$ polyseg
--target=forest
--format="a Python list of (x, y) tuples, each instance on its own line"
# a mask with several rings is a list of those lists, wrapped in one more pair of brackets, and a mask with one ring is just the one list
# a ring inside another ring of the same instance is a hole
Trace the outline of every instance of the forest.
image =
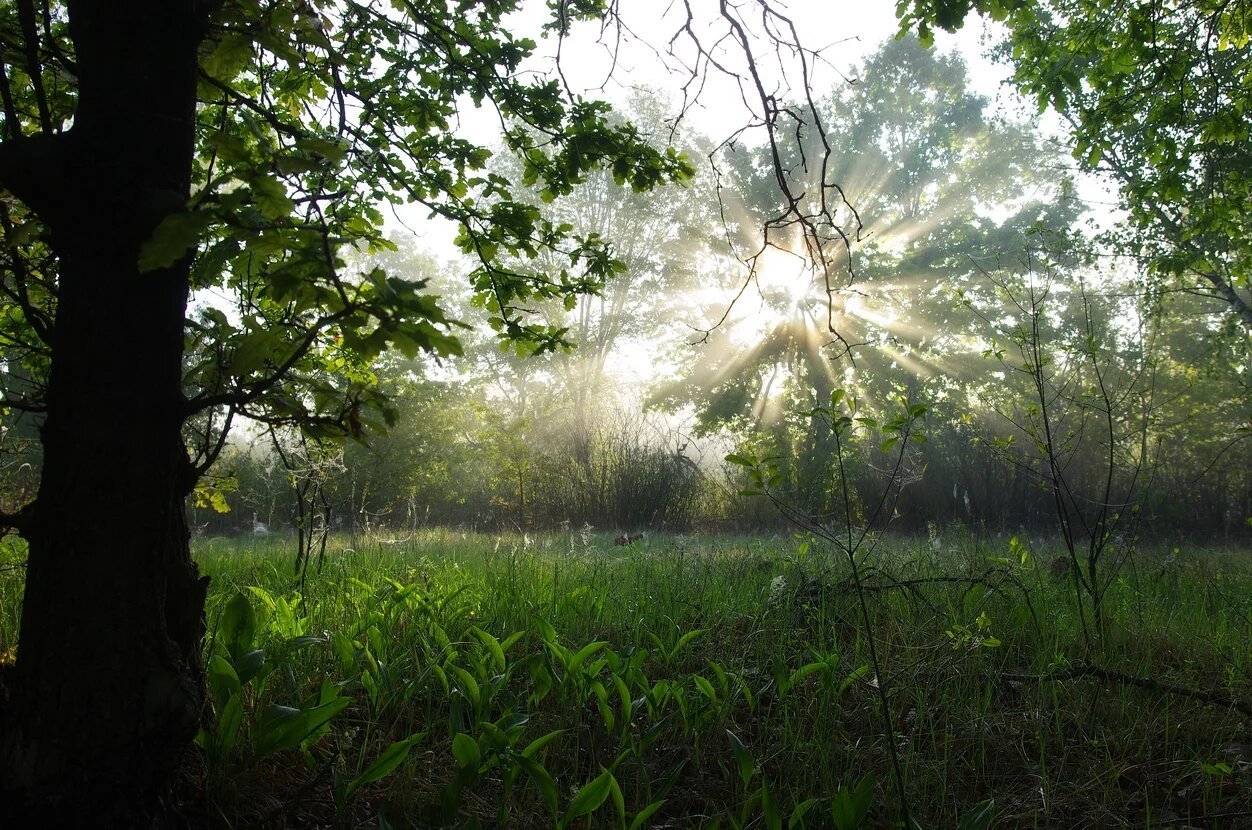
[(423, 828), (1252, 828), (1252, 245), (1252, 6), (1245, 0), (901, 0), (892, 14), (777, 0), (651, 2), (484, 0), (0, 0), (0, 822), (4, 827)]

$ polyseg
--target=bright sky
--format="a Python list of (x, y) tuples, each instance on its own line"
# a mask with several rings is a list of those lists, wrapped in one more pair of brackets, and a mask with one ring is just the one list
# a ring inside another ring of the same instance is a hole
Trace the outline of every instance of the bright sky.
[[(545, 75), (556, 72), (559, 45), (561, 75), (573, 95), (622, 101), (633, 88), (651, 89), (678, 104), (694, 58), (689, 38), (680, 33), (687, 16), (683, 0), (631, 0), (620, 4), (621, 27), (603, 29), (596, 23), (579, 24), (562, 44), (552, 38), (542, 41), (528, 69)], [(811, 87), (820, 93), (855, 75), (855, 68), (898, 30), (893, 3), (838, 0), (774, 0), (773, 6), (792, 20), (806, 49), (820, 50), (822, 59), (811, 64)], [(688, 115), (692, 128), (719, 139), (742, 127), (750, 116), (736, 83), (713, 70)], [(989, 97), (996, 98), (1006, 72), (981, 56), (979, 40), (984, 28), (979, 20), (972, 17), (969, 25), (954, 35), (938, 32), (936, 47), (943, 51), (960, 50), (970, 67), (972, 88)], [(693, 20), (692, 30), (726, 68), (746, 76), (739, 50), (734, 43), (719, 42), (727, 27), (715, 17)], [(469, 136), (490, 141), (499, 128), (495, 113), (467, 108), (462, 117), (462, 127)], [(550, 13), (543, 0), (530, 0), (528, 8), (510, 20), (519, 32), (534, 36)], [(787, 82), (776, 64), (762, 62), (763, 77), (771, 92), (787, 93)], [(711, 0), (688, 0), (694, 14), (716, 15), (716, 3)], [(796, 63), (784, 67), (792, 83), (791, 94), (800, 93), (794, 82)], [(753, 0), (742, 0), (744, 10), (755, 8)], [(750, 26), (758, 23), (758, 18), (745, 15)], [(768, 52), (766, 44), (758, 42), (762, 56)]]
[[(632, 0), (618, 4), (622, 26), (605, 29), (594, 23), (579, 24), (562, 44), (552, 37), (542, 41), (526, 70), (547, 76), (559, 72), (572, 95), (621, 102), (636, 88), (652, 90), (678, 113), (694, 56), (689, 39), (681, 33), (687, 7), (682, 0)], [(812, 89), (820, 94), (855, 76), (855, 68), (898, 30), (893, 3), (839, 0), (773, 0), (772, 6), (793, 20), (804, 47), (821, 52), (821, 59), (810, 64)], [(685, 124), (697, 132), (721, 141), (753, 121), (753, 115), (737, 82), (712, 69), (686, 113)], [(971, 88), (1007, 108), (1015, 108), (1017, 99), (1001, 86), (1008, 72), (982, 56), (981, 40), (985, 26), (973, 15), (969, 23), (958, 34), (937, 33), (936, 49), (960, 52), (969, 67)], [(710, 16), (693, 22), (693, 30), (726, 68), (746, 77), (740, 50), (732, 43), (718, 42), (727, 29), (717, 18), (715, 0), (689, 0), (693, 13)], [(499, 142), (499, 118), (491, 108), (475, 109), (468, 101), (462, 109), (458, 133), (487, 147)], [(783, 65), (764, 59), (760, 65), (767, 89), (783, 98), (798, 95), (798, 64)], [(450, 252), (453, 229), (436, 227), (416, 212), (402, 211), (399, 218), (433, 250)], [(528, 6), (509, 21), (517, 33), (537, 38), (550, 13), (544, 0), (528, 0)], [(762, 56), (774, 54), (764, 42), (756, 43)], [(744, 10), (755, 8), (754, 0), (740, 0)], [(742, 138), (754, 141), (751, 130)]]

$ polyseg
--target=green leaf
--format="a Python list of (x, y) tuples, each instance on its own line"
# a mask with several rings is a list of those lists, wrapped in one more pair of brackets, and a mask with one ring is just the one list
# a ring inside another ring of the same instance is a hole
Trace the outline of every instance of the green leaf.
[(816, 805), (820, 803), (821, 799), (815, 797), (811, 797), (801, 802), (794, 807), (787, 823), (788, 830), (795, 830), (804, 826), (804, 818)]
[(243, 718), (243, 708), (240, 696), (233, 696), (227, 702), (221, 712), (212, 734), (212, 753), (219, 763), (225, 761), (235, 746)]
[(709, 629), (695, 629), (682, 635), (668, 654), (668, 660), (673, 661), (679, 652), (686, 646), (695, 639), (707, 633)]
[(629, 689), (625, 681), (618, 674), (612, 673), (611, 678), (619, 698), (619, 720), (623, 736), (629, 726), (630, 721), (634, 713), (634, 708)]
[(233, 666), (220, 654), (215, 654), (209, 659), (206, 669), (207, 683), (215, 699), (218, 703), (240, 694), (242, 690), (242, 684)]
[(237, 592), (228, 602), (219, 621), (218, 637), (232, 657), (235, 661), (246, 652), (253, 650), (256, 632), (256, 617), (248, 598), (243, 592)]
[(607, 641), (596, 641), (586, 645), (571, 657), (566, 667), (568, 671), (573, 672), (579, 669), (584, 661), (594, 653), (607, 645)]
[(288, 197), (285, 186), (276, 179), (268, 177), (258, 177), (251, 181), (252, 194), (257, 207), (265, 218), (272, 220), (278, 220), (289, 216), (295, 207), (294, 202)]
[(822, 662), (811, 662), (793, 671), (789, 677), (787, 683), (787, 688), (791, 690), (801, 680), (810, 675), (825, 668), (826, 664)]
[(277, 750), (293, 748), (324, 726), (351, 702), (350, 698), (344, 697), (335, 699), (322, 705), (304, 709), (296, 709), (284, 706), (272, 705), (266, 708), (258, 720), (254, 734), (253, 750), (258, 758)]
[(462, 769), (471, 769), (476, 771), (479, 767), (481, 762), (481, 752), (477, 742), (467, 734), (462, 732), (455, 735), (452, 742), (452, 753)]
[(506, 667), (506, 660), (504, 650), (499, 640), (489, 633), (473, 626), (470, 630), (483, 644), (491, 656), (496, 672), (503, 672)]
[(375, 762), (349, 783), (345, 791), (345, 797), (350, 798), (357, 789), (365, 784), (375, 782), (385, 777), (397, 768), (406, 760), (413, 745), (422, 739), (425, 733), (419, 733), (406, 739), (395, 742), (383, 751)]
[(855, 830), (861, 826), (867, 816), (873, 794), (873, 781), (871, 775), (865, 774), (852, 790), (842, 787), (831, 800), (831, 815), (837, 830)]
[(745, 788), (750, 781), (755, 771), (755, 763), (750, 752), (738, 737), (728, 729), (726, 733), (730, 741), (734, 758), (742, 784)]
[(666, 803), (666, 799), (661, 799), (646, 806), (645, 808), (635, 815), (629, 826), (628, 830), (642, 830), (648, 826), (648, 820)]
[(761, 795), (762, 809), (768, 830), (782, 830), (782, 815), (780, 810), (767, 783), (763, 781), (760, 790)]
[(564, 729), (558, 729), (550, 732), (543, 736), (532, 741), (521, 753), (523, 757), (532, 758), (549, 743), (564, 732)]
[(215, 221), (214, 217), (206, 213), (180, 211), (166, 216), (156, 227), (151, 238), (141, 245), (138, 258), (138, 270), (143, 273), (171, 266), (188, 254), (199, 242), (203, 234)]
[(546, 643), (551, 643), (555, 642), (557, 635), (555, 628), (547, 620), (532, 613), (531, 617), (537, 628), (541, 640)]
[(550, 814), (555, 817), (559, 808), (559, 800), (556, 785), (551, 775), (544, 766), (529, 756), (520, 756), (515, 759), (518, 766), (525, 771), (530, 779), (538, 787)]
[(562, 827), (568, 826), (570, 822), (577, 818), (591, 814), (601, 806), (608, 798), (615, 780), (610, 770), (605, 770), (602, 774), (592, 781), (580, 788), (571, 801), (561, 822)]
[(619, 821), (619, 827), (624, 830), (626, 826), (625, 822), (626, 816), (625, 800), (620, 786), (614, 777), (610, 776), (610, 793)]
[(456, 678), (457, 686), (466, 697), (477, 712), (482, 707), (482, 695), (479, 685), (473, 676), (467, 671), (459, 666), (449, 665), (445, 669)]
[(226, 34), (220, 38), (210, 53), (201, 59), (201, 68), (206, 74), (219, 81), (228, 82), (234, 79), (247, 65), (253, 59), (254, 49), (252, 39), (247, 37), (235, 34)]
[(262, 649), (252, 649), (240, 655), (235, 661), (234, 668), (241, 684), (245, 684), (263, 673), (266, 668), (266, 652)]

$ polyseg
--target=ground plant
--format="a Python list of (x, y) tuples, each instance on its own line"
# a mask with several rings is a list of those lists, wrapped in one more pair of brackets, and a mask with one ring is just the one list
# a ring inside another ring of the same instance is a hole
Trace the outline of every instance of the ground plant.
[[(1087, 663), (1073, 589), (1049, 567), (1060, 541), (992, 537), (953, 525), (938, 550), (928, 539), (882, 536), (859, 569), (882, 677), (874, 675), (859, 601), (845, 553), (812, 536), (654, 536), (615, 546), (612, 533), (589, 530), (521, 536), (427, 530), (398, 543), (352, 546), (332, 535), (323, 572), (302, 581), (291, 572), (293, 538), (251, 536), (200, 540), (196, 559), (213, 580), (208, 603), (210, 708), (197, 741), (207, 793), (203, 816), (212, 826), (545, 827), (892, 827), (901, 819), (887, 744), (895, 743), (913, 823), (921, 827), (1247, 827), (1252, 808), (1249, 749), (1252, 583), (1235, 552), (1178, 546), (1140, 549), (1108, 591), (1105, 664)], [(3, 572), (0, 644), (13, 643), (17, 573)], [(888, 689), (894, 734), (884, 734), (878, 686)]]

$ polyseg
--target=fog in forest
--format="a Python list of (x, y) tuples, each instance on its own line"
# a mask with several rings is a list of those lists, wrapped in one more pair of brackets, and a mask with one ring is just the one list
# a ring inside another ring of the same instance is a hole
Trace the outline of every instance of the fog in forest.
[[(1247, 539), (1252, 483), (1248, 478), (1246, 339), (1231, 329), (1220, 297), (1162, 286), (1142, 245), (1129, 239), (1114, 180), (1079, 168), (1056, 122), (1001, 85), (1006, 74), (966, 35), (925, 49), (912, 36), (851, 43), (838, 55), (856, 54), (814, 96), (812, 114), (797, 102), (775, 148), (765, 144), (742, 107), (675, 118), (680, 102), (667, 87), (614, 86), (618, 118), (634, 123), (658, 149), (673, 146), (690, 160), (694, 175), (682, 186), (638, 193), (607, 171), (590, 173), (565, 199), (530, 193), (541, 220), (604, 241), (619, 264), (582, 297), (540, 290), (515, 302), (519, 323), (552, 336), (540, 346), (520, 344), (482, 322), (495, 301), (488, 285), (467, 286), (476, 262), (457, 251), (453, 227), (410, 206), (387, 219), (392, 250), (357, 250), (349, 266), (364, 273), (376, 267), (424, 285), (451, 319), (464, 353), (436, 358), (383, 354), (371, 364), (333, 363), (331, 371), (359, 372), (390, 398), (370, 435), (355, 441), (254, 424), (235, 437), (196, 498), (192, 524), (210, 536), (253, 526), (412, 529), (439, 525), (514, 532), (583, 526), (614, 532), (782, 529), (790, 524), (768, 501), (743, 495), (751, 468), (724, 459), (770, 459), (773, 494), (815, 521), (866, 521), (874, 492), (892, 490), (892, 511), (874, 516), (875, 527), (916, 534), (945, 524), (1047, 534), (1056, 532), (1055, 488), (1062, 488), (1081, 517), (1114, 516), (1118, 537)], [(839, 252), (821, 263), (795, 220), (769, 224), (783, 212), (772, 152), (802, 201), (826, 193)], [(546, 274), (554, 287), (581, 279), (567, 257), (550, 250), (504, 265)], [(524, 179), (522, 167), (497, 141), (488, 170), (511, 180)], [(907, 451), (900, 452), (888, 425), (908, 421)], [(831, 419), (853, 418), (849, 434), (836, 437)], [(837, 497), (845, 478), (854, 496), (849, 509)], [(467, 117), (466, 130), (486, 130), (481, 116)]]

